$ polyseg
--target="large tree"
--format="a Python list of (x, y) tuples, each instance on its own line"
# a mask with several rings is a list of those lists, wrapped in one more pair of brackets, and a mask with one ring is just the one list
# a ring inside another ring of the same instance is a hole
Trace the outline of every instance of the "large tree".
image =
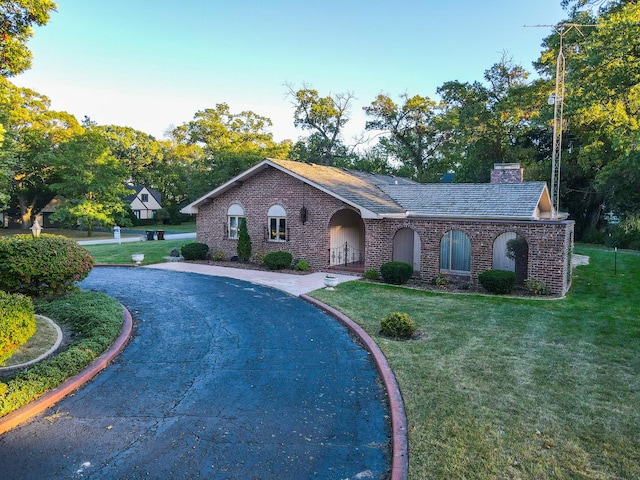
[(94, 131), (87, 131), (61, 144), (52, 162), (59, 174), (58, 182), (51, 186), (54, 191), (65, 198), (65, 202), (57, 208), (51, 219), (71, 225), (78, 224), (87, 230), (89, 237), (95, 227), (100, 225), (105, 226), (119, 223), (124, 213), (124, 205), (123, 198), (126, 193), (124, 186), (128, 174), (123, 162), (111, 154), (108, 143), (102, 135)]
[(289, 85), (289, 96), (293, 99), (294, 111), (294, 126), (311, 132), (307, 138), (298, 141), (293, 151), (293, 159), (309, 163), (318, 162), (327, 165), (333, 165), (350, 154), (342, 137), (344, 127), (349, 121), (349, 108), (354, 95), (349, 92), (321, 97), (317, 90), (305, 86), (296, 91)]
[(0, 5), (0, 76), (7, 77), (14, 76), (30, 68), (31, 64), (32, 53), (27, 47), (27, 42), (33, 35), (32, 25), (44, 26), (49, 20), (50, 13), (58, 7), (52, 0), (1, 0)]
[(276, 143), (270, 130), (272, 123), (270, 119), (259, 115), (251, 111), (233, 113), (225, 102), (215, 107), (199, 111), (194, 115), (194, 119), (174, 129), (171, 134), (174, 141), (186, 145), (193, 145), (202, 149), (202, 158), (195, 164), (191, 181), (192, 195), (198, 196), (231, 178), (266, 157), (286, 157), (290, 147), (290, 142)]
[(411, 96), (405, 94), (401, 96), (403, 103), (399, 106), (387, 95), (380, 94), (370, 106), (364, 107), (365, 113), (373, 119), (366, 122), (366, 130), (376, 130), (384, 132), (379, 141), (382, 148), (397, 162), (401, 165), (398, 171), (400, 175), (407, 176), (423, 182), (437, 182), (451, 167), (442, 154), (442, 148), (447, 139), (448, 132), (442, 128), (438, 104), (427, 97), (417, 95)]
[(0, 181), (2, 185), (1, 191), (0, 206), (7, 206), (10, 214), (20, 219), (21, 226), (25, 229), (30, 227), (33, 217), (50, 201), (54, 194), (49, 187), (54, 180), (56, 173), (51, 164), (51, 155), (58, 145), (83, 130), (73, 116), (64, 112), (50, 111), (50, 102), (48, 98), (29, 89), (19, 88), (2, 78), (0, 82), (0, 123), (6, 131), (0, 151)]

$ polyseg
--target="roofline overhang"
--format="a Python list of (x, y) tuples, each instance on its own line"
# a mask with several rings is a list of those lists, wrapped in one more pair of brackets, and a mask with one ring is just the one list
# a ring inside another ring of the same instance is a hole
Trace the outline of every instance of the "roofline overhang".
[(191, 203), (180, 210), (184, 214), (198, 214), (198, 208), (209, 200), (227, 191), (237, 184), (237, 182), (242, 181), (260, 172), (269, 166), (289, 175), (317, 189), (350, 206), (358, 210), (363, 219), (377, 219), (382, 218), (382, 216), (335, 193), (319, 185), (305, 177), (289, 170), (281, 166), (267, 158), (239, 175), (235, 177)]
[(423, 219), (427, 220), (432, 219), (443, 220), (441, 219), (462, 220), (484, 220), (507, 221), (528, 221), (530, 222), (550, 220), (550, 218), (537, 218), (533, 216), (502, 216), (498, 217), (496, 216), (462, 215), (440, 214), (442, 215), (434, 214), (424, 215), (413, 212), (407, 212), (407, 218), (416, 219)]

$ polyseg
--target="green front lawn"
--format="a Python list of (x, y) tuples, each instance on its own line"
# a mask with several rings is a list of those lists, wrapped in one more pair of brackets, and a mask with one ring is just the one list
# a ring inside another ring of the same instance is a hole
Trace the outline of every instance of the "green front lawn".
[(142, 265), (166, 262), (166, 258), (174, 247), (179, 249), (182, 245), (195, 242), (195, 239), (183, 239), (181, 240), (147, 241), (116, 244), (85, 245), (84, 248), (90, 251), (94, 258), (96, 263), (101, 264), (134, 264), (130, 256), (135, 253), (143, 253), (145, 257)]
[[(563, 300), (524, 299), (435, 293), (363, 282), (342, 283), (335, 291), (318, 290), (313, 296), (345, 313), (365, 328), (385, 353), (399, 381), (406, 407), (409, 438), (410, 478), (503, 479), (511, 478), (544, 479), (615, 479), (640, 478), (640, 281), (640, 253), (620, 250), (617, 256), (617, 275), (614, 275), (614, 253), (608, 249), (580, 245), (575, 252), (590, 256), (590, 265), (577, 268), (571, 293)], [(394, 310), (410, 313), (424, 338), (408, 341), (391, 341), (378, 335), (381, 317)]]

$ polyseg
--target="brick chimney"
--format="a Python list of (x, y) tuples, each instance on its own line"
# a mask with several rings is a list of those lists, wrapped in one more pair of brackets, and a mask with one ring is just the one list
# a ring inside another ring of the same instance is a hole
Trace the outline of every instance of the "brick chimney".
[(496, 163), (491, 173), (491, 183), (522, 183), (524, 180), (524, 170), (521, 168), (519, 163)]

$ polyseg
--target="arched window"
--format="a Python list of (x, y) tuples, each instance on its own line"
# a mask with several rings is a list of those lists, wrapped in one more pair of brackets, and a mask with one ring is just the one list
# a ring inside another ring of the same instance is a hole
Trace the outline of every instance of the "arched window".
[(269, 239), (269, 241), (278, 241), (282, 242), (286, 241), (286, 213), (284, 209), (281, 205), (276, 204), (271, 206), (268, 211)]
[(238, 239), (239, 233), (240, 223), (244, 218), (244, 211), (242, 207), (238, 204), (233, 203), (229, 207), (227, 212), (227, 216), (228, 226), (227, 224), (228, 238), (231, 239)]
[(470, 259), (471, 247), (469, 238), (464, 232), (453, 230), (444, 234), (441, 241), (440, 250), (440, 270), (447, 273), (460, 274), (470, 274)]

